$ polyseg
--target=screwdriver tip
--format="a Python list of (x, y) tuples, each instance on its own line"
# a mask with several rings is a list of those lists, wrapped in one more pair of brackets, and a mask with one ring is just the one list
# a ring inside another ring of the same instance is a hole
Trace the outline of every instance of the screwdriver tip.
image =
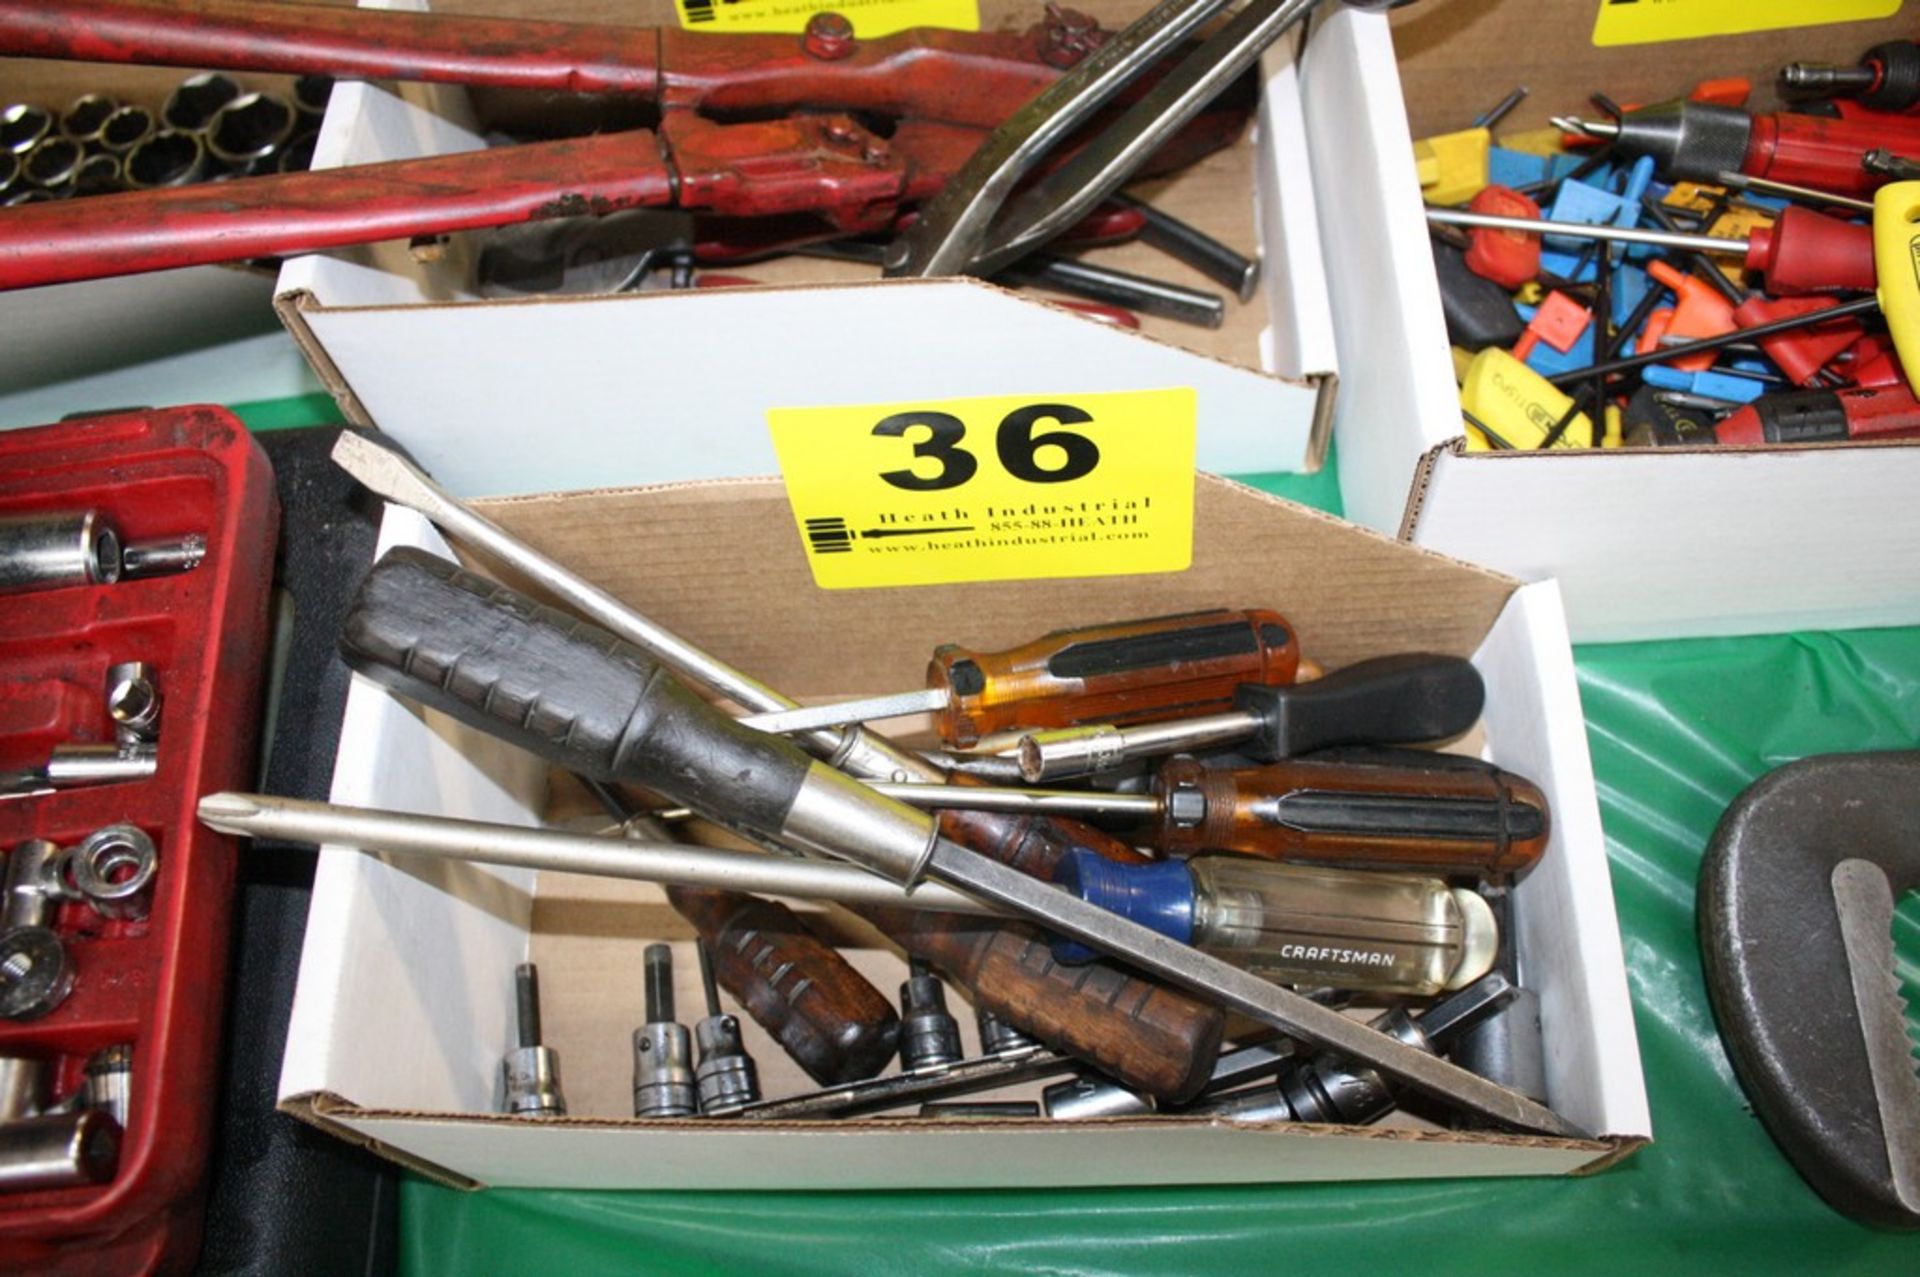
[(389, 445), (348, 430), (339, 435), (330, 454), (332, 460), (364, 486), (382, 498), (426, 513), (440, 506), (436, 492), (421, 473)]
[(217, 831), (229, 833), (244, 833), (247, 820), (258, 814), (259, 806), (249, 795), (227, 791), (206, 795), (198, 802), (197, 813), (200, 820)]

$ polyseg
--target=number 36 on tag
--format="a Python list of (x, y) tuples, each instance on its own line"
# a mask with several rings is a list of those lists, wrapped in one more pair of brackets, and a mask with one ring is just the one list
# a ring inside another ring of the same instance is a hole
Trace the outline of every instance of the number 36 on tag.
[(827, 589), (1169, 572), (1191, 565), (1197, 397), (1191, 387), (1159, 390), (1079, 394), (998, 396), (935, 401), (768, 410), (769, 427), (816, 584)]

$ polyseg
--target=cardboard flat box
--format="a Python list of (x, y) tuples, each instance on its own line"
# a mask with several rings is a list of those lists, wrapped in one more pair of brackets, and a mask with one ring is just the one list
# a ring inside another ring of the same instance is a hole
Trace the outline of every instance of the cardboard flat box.
[[(254, 265), (194, 267), (135, 276), (0, 292), (0, 328), (8, 337), (0, 346), (0, 395), (45, 386), (274, 330), (274, 272)], [(7, 59), (3, 106), (29, 102), (58, 114), (83, 93), (100, 93), (158, 112), (168, 95), (192, 70)], [(244, 74), (233, 77), (248, 88), (285, 93), (287, 77)]]
[[(1797, 59), (1852, 62), (1874, 42), (1912, 36), (1910, 17), (1646, 45), (1595, 48), (1593, 0), (1463, 0), (1402, 10), (1392, 23), (1410, 133), (1389, 85), (1375, 85), (1349, 105), (1377, 111), (1365, 136), (1392, 141), (1336, 173), (1325, 161), (1345, 151), (1345, 138), (1307, 124), (1319, 188), (1341, 362), (1373, 375), (1346, 379), (1347, 414), (1338, 421), (1342, 495), (1348, 517), (1428, 547), (1528, 579), (1558, 578), (1576, 643), (1920, 622), (1920, 581), (1901, 549), (1920, 539), (1920, 508), (1908, 496), (1920, 480), (1920, 445), (1470, 454), (1464, 451), (1459, 403), (1409, 144), (1411, 137), (1461, 129), (1518, 83), (1531, 92), (1502, 128), (1540, 128), (1550, 114), (1581, 113), (1596, 88), (1623, 102), (1650, 102), (1685, 94), (1699, 78), (1748, 75), (1755, 87), (1754, 109), (1773, 109), (1773, 77), (1782, 63)], [(1310, 82), (1340, 36), (1329, 24), (1308, 44), (1301, 75)], [(1371, 397), (1363, 407), (1353, 402), (1363, 381)]]
[[(871, 268), (795, 258), (715, 268), (763, 282), (760, 287), (531, 300), (478, 300), (473, 286), (473, 237), (463, 236), (425, 262), (399, 244), (294, 259), (279, 279), (279, 313), (352, 420), (383, 426), (440, 418), (445, 428), (401, 436), (423, 461), (457, 488), (473, 473), (474, 440), (513, 455), (521, 493), (548, 489), (578, 458), (557, 455), (530, 422), (592, 416), (610, 427), (590, 445), (608, 483), (650, 482), (769, 473), (777, 467), (763, 422), (766, 409), (1007, 394), (1059, 394), (1191, 386), (1198, 392), (1200, 466), (1235, 473), (1317, 468), (1340, 404), (1315, 182), (1307, 155), (1305, 118), (1320, 108), (1296, 73), (1289, 44), (1269, 53), (1256, 129), (1234, 146), (1145, 189), (1156, 205), (1265, 260), (1260, 294), (1214, 331), (1148, 318), (1140, 334), (1119, 330), (1042, 301), (1040, 295), (964, 280), (878, 280)], [(470, 150), (482, 146), (482, 118), (499, 119), (514, 103), (443, 86), (344, 84), (336, 91), (316, 157), (317, 168)], [(672, 24), (671, 5), (572, 0), (559, 6), (492, 5), (543, 18)], [(1218, 292), (1220, 287), (1155, 250), (1136, 244), (1090, 250), (1090, 261)], [(1379, 27), (1356, 78), (1392, 78), (1381, 18), (1342, 12), (1332, 24)], [(1027, 28), (1043, 13), (1031, 0), (985, 0), (981, 29)], [(1115, 27), (1141, 8), (1136, 0), (1099, 0), (1084, 7)]]
[[(916, 686), (931, 645), (943, 639), (998, 648), (1058, 626), (1224, 605), (1282, 609), (1310, 656), (1334, 668), (1381, 653), (1421, 648), (1470, 656), (1488, 682), (1488, 710), (1471, 740), (1483, 756), (1534, 779), (1551, 801), (1554, 833), (1543, 859), (1516, 888), (1521, 980), (1541, 994), (1550, 1104), (1597, 1139), (1574, 1141), (1446, 1131), (1403, 1114), (1366, 1129), (1157, 1117), (1064, 1123), (1024, 1120), (939, 1125), (908, 1118), (810, 1123), (631, 1119), (631, 1030), (642, 1020), (640, 963), (648, 941), (673, 943), (681, 1008), (698, 1006), (690, 929), (650, 887), (325, 849), (320, 858), (280, 1086), (283, 1109), (453, 1184), (582, 1188), (886, 1188), (1233, 1182), (1566, 1174), (1607, 1164), (1650, 1138), (1650, 1126), (1581, 712), (1555, 586), (1513, 582), (1204, 474), (1197, 480), (1194, 566), (1160, 575), (829, 592), (813, 586), (780, 484), (748, 479), (481, 501), (489, 517), (720, 658), (804, 700)], [(566, 804), (542, 763), (356, 680), (347, 707), (331, 798), (341, 803), (533, 825)], [(531, 958), (541, 965), (545, 1040), (559, 1052), (569, 1117), (536, 1123), (499, 1116), (501, 1054), (509, 1042), (514, 964)], [(890, 996), (906, 973), (896, 954), (837, 912), (829, 920), (856, 965)], [(769, 1096), (810, 1089), (777, 1047), (749, 1022), (747, 1038)], [(383, 544), (445, 545), (416, 515), (388, 509)]]

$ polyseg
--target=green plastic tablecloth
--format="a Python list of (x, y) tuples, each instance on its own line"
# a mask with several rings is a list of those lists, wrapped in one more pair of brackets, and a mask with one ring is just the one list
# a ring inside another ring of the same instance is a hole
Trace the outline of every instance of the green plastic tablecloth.
[[(1920, 1237), (1878, 1233), (1846, 1222), (1804, 1187), (1748, 1110), (1719, 1044), (1703, 984), (1694, 931), (1694, 887), (1701, 850), (1726, 804), (1760, 773), (1803, 755), (1920, 745), (1920, 628), (1588, 647), (1576, 652), (1656, 1140), (1620, 1166), (1590, 1178), (1008, 1191), (802, 1193), (455, 1191), (410, 1177), (401, 1197), (401, 1261), (407, 1274), (484, 1273), (1302, 1273), (1407, 1271), (1493, 1273), (1920, 1273)], [(1255, 476), (1256, 486), (1338, 512), (1331, 466), (1319, 476)], [(1914, 992), (1920, 911), (1908, 900), (1895, 930), (1903, 975)], [(291, 423), (282, 409), (249, 404), (242, 414), (256, 429)]]

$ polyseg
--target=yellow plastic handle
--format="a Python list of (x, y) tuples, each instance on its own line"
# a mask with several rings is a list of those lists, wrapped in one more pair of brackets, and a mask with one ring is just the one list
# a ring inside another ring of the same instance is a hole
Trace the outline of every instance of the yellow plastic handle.
[(1874, 199), (1873, 234), (1878, 299), (1910, 386), (1920, 395), (1920, 181), (1903, 181), (1880, 187)]
[[(1470, 424), (1465, 427), (1468, 451), (1487, 451), (1504, 445), (1516, 449), (1537, 449), (1574, 400), (1506, 350), (1489, 346), (1478, 353), (1467, 367), (1461, 390), (1463, 407), (1501, 438), (1496, 442)], [(1578, 413), (1554, 444), (1553, 448), (1584, 448), (1594, 446), (1592, 423), (1586, 413)]]

